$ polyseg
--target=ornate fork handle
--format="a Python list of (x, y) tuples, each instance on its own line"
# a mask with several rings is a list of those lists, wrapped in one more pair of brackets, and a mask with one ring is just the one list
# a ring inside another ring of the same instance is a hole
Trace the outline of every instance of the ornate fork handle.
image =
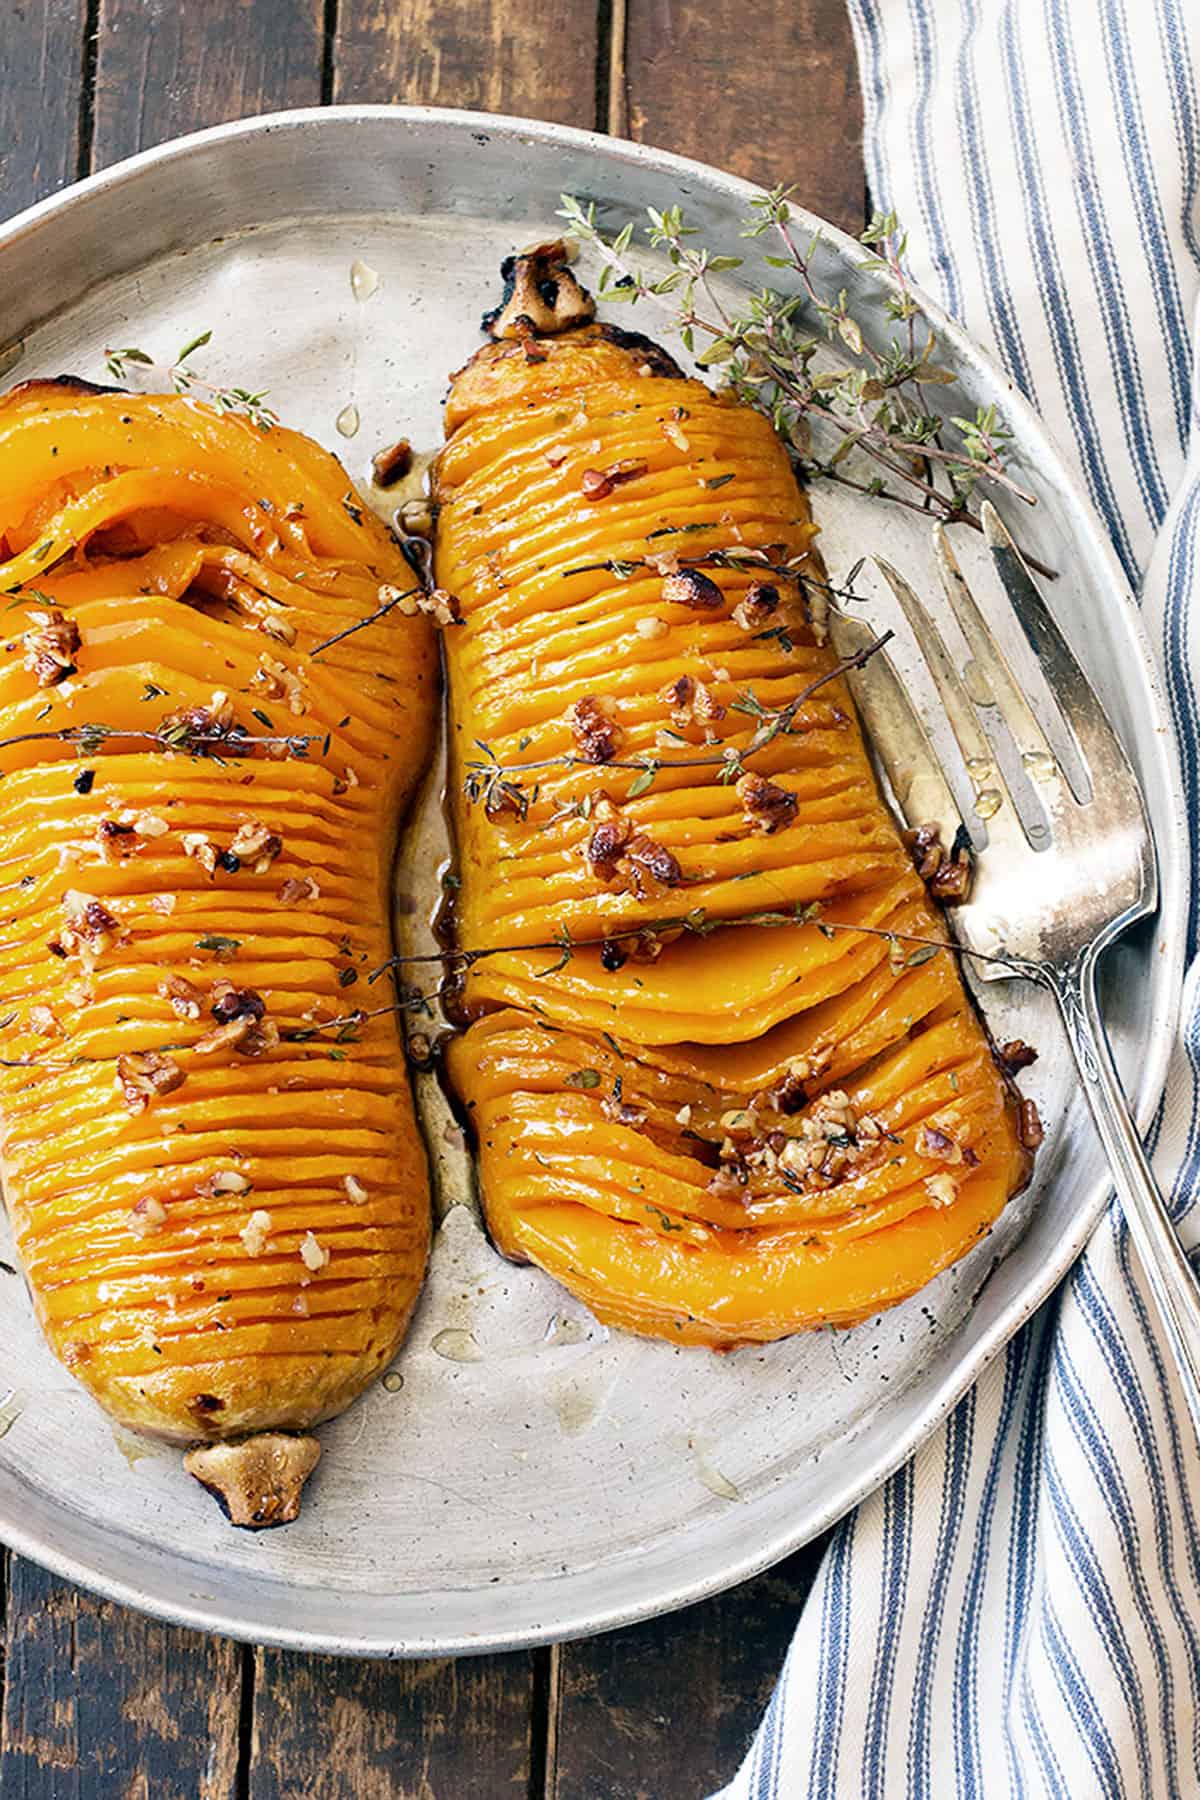
[(1026, 965), (1027, 972), (1055, 994), (1071, 1050), (1110, 1168), (1122, 1210), (1168, 1334), (1191, 1411), (1194, 1428), (1200, 1438), (1200, 1286), (1180, 1242), (1163, 1195), (1150, 1166), (1121, 1085), (1098, 1004), (1096, 977), (1097, 960), (1106, 940), (1100, 940), (1065, 968)]

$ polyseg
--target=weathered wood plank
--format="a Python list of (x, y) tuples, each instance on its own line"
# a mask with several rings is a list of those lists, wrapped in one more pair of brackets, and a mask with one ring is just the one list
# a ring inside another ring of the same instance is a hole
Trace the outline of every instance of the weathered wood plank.
[[(21, 1800), (233, 1800), (237, 1784), (242, 1654), (228, 1642), (158, 1624), (79, 1592), (29, 1563), (13, 1558), (7, 1599), (5, 1696), (0, 1745), (0, 1791)], [(0, 29), (0, 145), (5, 146), (3, 204), (12, 211), (93, 165), (99, 167), (173, 135), (249, 112), (317, 101), (322, 88), (322, 0), (205, 0), (201, 8), (181, 8), (169, 0), (100, 0), (94, 95), (80, 106), (85, 60), (83, 0), (26, 0)], [(94, 119), (94, 144), (81, 141), (80, 125)]]
[(744, 0), (629, 0), (623, 78), (630, 133), (634, 138), (724, 167), (762, 184), (795, 183), (801, 203), (849, 230), (862, 230), (865, 185), (861, 142), (862, 114), (850, 26), (842, 0), (787, 0), (787, 4), (746, 4)]
[(733, 1777), (776, 1681), (801, 1606), (814, 1577), (823, 1545), (818, 1542), (747, 1585), (680, 1613), (604, 1637), (562, 1647), (558, 1654), (557, 1698), (552, 1730), (555, 1749), (547, 1789), (550, 1800), (656, 1800), (705, 1794)]
[(99, 168), (188, 131), (261, 112), (320, 103), (322, 86), (324, 9), (321, 0), (204, 0), (198, 5), (180, 5), (177, 0), (100, 0), (94, 117), (93, 165)]
[(340, 0), (334, 46), (334, 99), (339, 102), (400, 102), (469, 108), (591, 127), (595, 122), (598, 6), (587, 0), (445, 0)]
[(533, 1661), (529, 1655), (411, 1663), (360, 1663), (267, 1650), (257, 1653), (249, 1800), (386, 1800), (525, 1800), (529, 1789), (529, 1750)]
[(13, 1558), (6, 1633), (6, 1680), (0, 1751), (0, 1789), (7, 1800), (189, 1800), (234, 1800), (237, 1774), (241, 1652), (229, 1641), (168, 1627), (87, 1595), (24, 1560)]
[(0, 23), (0, 217), (6, 218), (76, 178), (80, 154), (81, 93), (83, 88), (85, 0), (7, 0)]

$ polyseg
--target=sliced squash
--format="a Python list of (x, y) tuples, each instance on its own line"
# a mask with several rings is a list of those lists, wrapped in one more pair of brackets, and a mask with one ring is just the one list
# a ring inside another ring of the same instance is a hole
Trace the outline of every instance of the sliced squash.
[(607, 1320), (633, 1330), (721, 1347), (859, 1319), (914, 1292), (982, 1235), (1029, 1172), (1017, 1098), (965, 993), (947, 936), (874, 781), (852, 702), (796, 577), (822, 578), (808, 506), (769, 422), (607, 327), (589, 326), (560, 336), (487, 345), (454, 380), (437, 474), (439, 582), (459, 597), (464, 623), (448, 635), (453, 819), (462, 874), (455, 926), (471, 958), (460, 999), (469, 1025), (449, 1049), (450, 1074), (477, 1137), (488, 1221), (501, 1250), (546, 1268)]
[(430, 1234), (427, 1182), (390, 995), (362, 978), (389, 956), (389, 876), (396, 827), (425, 760), (436, 698), (436, 658), (428, 622), (392, 606), (374, 625), (318, 648), (413, 585), (405, 560), (354, 493), (337, 461), (305, 438), (180, 397), (134, 396), (39, 381), (0, 399), (0, 583), (8, 635), (0, 652), (0, 987), (4, 1188), (20, 1255), (48, 1341), (66, 1365), (120, 1422), (183, 1440), (310, 1424), (344, 1407), (394, 1354), (417, 1295)]

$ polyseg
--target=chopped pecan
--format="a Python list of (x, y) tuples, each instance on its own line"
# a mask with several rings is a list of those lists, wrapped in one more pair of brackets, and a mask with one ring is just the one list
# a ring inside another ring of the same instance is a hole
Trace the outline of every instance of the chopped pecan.
[(717, 610), (725, 606), (725, 597), (720, 588), (709, 576), (694, 568), (686, 568), (667, 576), (663, 581), (661, 596), (664, 602), (679, 604), (694, 610)]
[(821, 1074), (820, 1061), (807, 1058), (794, 1058), (789, 1061), (783, 1073), (764, 1094), (763, 1099), (772, 1110), (785, 1115), (791, 1115), (801, 1110), (807, 1101), (807, 1085)]
[(648, 465), (645, 461), (634, 459), (623, 459), (603, 470), (588, 468), (583, 471), (580, 481), (580, 487), (585, 499), (594, 502), (608, 497), (617, 486), (638, 478), (648, 472)]
[(62, 903), (68, 923), (59, 935), (57, 953), (65, 955), (75, 951), (89, 956), (109, 947), (118, 928), (117, 920), (104, 904), (96, 898), (75, 890), (67, 890)]
[(572, 733), (582, 755), (587, 761), (599, 764), (608, 763), (616, 755), (621, 729), (595, 696), (588, 695), (577, 701), (571, 709), (569, 717)]
[(664, 891), (678, 886), (682, 880), (682, 870), (674, 854), (645, 833), (638, 833), (629, 840), (622, 857), (618, 861), (616, 870), (618, 877), (623, 877), (625, 887), (632, 890), (638, 899), (655, 898)]
[(919, 876), (924, 881), (931, 896), (946, 905), (960, 903), (968, 897), (973, 872), (971, 847), (966, 833), (960, 826), (948, 854), (942, 845), (939, 827), (932, 822), (902, 834)]
[(155, 1196), (147, 1196), (137, 1202), (128, 1214), (128, 1223), (135, 1236), (145, 1237), (160, 1231), (167, 1222), (167, 1211), (162, 1202)]
[(445, 627), (462, 622), (462, 608), (458, 597), (448, 590), (439, 587), (427, 592), (422, 592), (417, 598), (417, 609), (429, 616), (439, 627)]
[(270, 1212), (260, 1209), (256, 1209), (250, 1213), (245, 1223), (239, 1230), (239, 1234), (248, 1255), (254, 1257), (261, 1255), (266, 1246), (272, 1227), (272, 1218)]
[(924, 1124), (918, 1130), (914, 1144), (915, 1153), (923, 1158), (953, 1165), (964, 1161), (964, 1148), (954, 1137), (932, 1125)]
[(179, 1017), (195, 1020), (201, 1016), (201, 991), (184, 977), (177, 974), (171, 974), (159, 983), (158, 993), (170, 1002), (172, 1008)]
[(80, 646), (81, 640), (77, 624), (56, 607), (29, 614), (34, 624), (24, 635), (26, 650), (25, 667), (33, 673), (37, 685), (44, 688), (59, 684), (75, 671), (74, 657)]
[[(682, 882), (682, 871), (673, 853), (644, 832), (634, 832), (631, 823), (620, 816), (610, 802), (604, 799), (597, 806), (597, 821), (584, 847), (584, 853), (594, 876), (616, 892), (632, 891), (639, 899), (654, 897)], [(602, 966), (615, 969), (631, 955), (638, 957), (638, 943), (626, 940), (619, 947), (610, 941), (601, 949)], [(659, 943), (652, 954), (656, 957), (662, 947)]]
[(267, 614), (259, 620), (259, 630), (274, 641), (290, 647), (296, 643), (298, 634), (294, 625), (288, 620), (276, 614)]
[(268, 698), (284, 700), (290, 712), (295, 716), (303, 714), (305, 707), (300, 676), (281, 661), (271, 658), (264, 653), (260, 655), (253, 681), (260, 685)]
[(157, 729), (157, 737), (166, 746), (172, 749), (203, 752), (209, 744), (223, 740), (232, 734), (234, 725), (234, 710), (228, 696), (222, 692), (215, 692), (210, 706), (197, 705), (177, 710), (164, 716)]
[(413, 452), (410, 440), (402, 438), (377, 452), (372, 459), (372, 469), (375, 483), (382, 487), (389, 487), (409, 473), (413, 464)]
[(946, 1172), (940, 1172), (925, 1179), (924, 1185), (933, 1205), (939, 1208), (944, 1208), (953, 1204), (957, 1196), (958, 1183), (954, 1177)]
[(264, 873), (283, 849), (282, 839), (258, 820), (245, 821), (239, 826), (229, 846), (229, 854), (241, 862), (250, 862), (256, 874)]
[(209, 1055), (226, 1048), (240, 1048), (253, 1029), (253, 1021), (248, 1016), (221, 1023), (198, 1039), (192, 1047), (197, 1055)]
[(748, 633), (762, 629), (781, 604), (778, 590), (772, 583), (754, 582), (748, 588), (744, 596), (733, 609), (732, 617), (739, 628)]
[(322, 1245), (313, 1232), (309, 1229), (301, 1243), (299, 1254), (306, 1268), (312, 1273), (316, 1273), (328, 1265), (331, 1259), (331, 1252)]
[(610, 802), (602, 800), (596, 808), (597, 821), (585, 845), (585, 856), (595, 877), (607, 884), (612, 882), (616, 876), (619, 864), (632, 834), (632, 826), (628, 820), (622, 819)]
[(309, 874), (299, 878), (288, 878), (280, 887), (277, 897), (282, 904), (289, 906), (295, 905), (305, 900), (314, 900), (319, 897), (320, 889), (317, 879)]
[(183, 832), (181, 836), (181, 844), (185, 855), (198, 861), (203, 869), (211, 875), (216, 869), (219, 853), (218, 846), (204, 834), (199, 832)]
[(213, 1018), (222, 1025), (244, 1018), (256, 1023), (265, 1016), (266, 1004), (259, 992), (249, 988), (239, 988), (226, 978), (213, 983), (211, 1011)]
[(736, 782), (736, 791), (748, 822), (760, 833), (770, 835), (791, 824), (798, 810), (798, 800), (795, 794), (757, 774), (747, 772)]
[(997, 1058), (1003, 1069), (1011, 1076), (1030, 1066), (1038, 1060), (1038, 1051), (1021, 1039), (1006, 1041), (996, 1051)]
[(1036, 1104), (1031, 1098), (1023, 1098), (1018, 1109), (1018, 1137), (1023, 1147), (1034, 1152), (1044, 1141), (1045, 1132)]
[(144, 1112), (153, 1100), (177, 1089), (186, 1079), (185, 1071), (170, 1055), (154, 1051), (122, 1053), (117, 1060), (117, 1084), (125, 1104), (131, 1113), (138, 1114)]
[(51, 1007), (45, 1004), (38, 1003), (31, 1006), (29, 1016), (30, 1029), (39, 1035), (48, 1036), (62, 1036), (62, 1028)]
[(715, 723), (726, 716), (726, 708), (716, 700), (710, 688), (683, 673), (660, 691), (659, 698), (668, 706), (673, 723), (681, 727), (695, 722), (704, 725)]

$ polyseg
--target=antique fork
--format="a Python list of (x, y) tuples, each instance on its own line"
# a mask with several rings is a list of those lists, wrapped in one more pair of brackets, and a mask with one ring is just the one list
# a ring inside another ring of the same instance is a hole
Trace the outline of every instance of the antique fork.
[[(1097, 964), (1105, 948), (1158, 905), (1155, 852), (1139, 785), (1112, 727), (997, 513), (985, 503), (981, 520), (994, 565), (1059, 711), (1042, 729), (978, 608), (941, 527), (934, 534), (942, 585), (972, 660), (960, 677), (940, 630), (906, 581), (888, 563), (876, 558), (926, 662), (964, 761), (942, 764), (886, 652), (877, 652), (849, 680), (898, 806), (910, 827), (936, 824), (947, 846), (965, 828), (979, 854), (968, 899), (947, 911), (954, 937), (972, 953), (975, 972), (984, 981), (1026, 977), (1053, 993), (1128, 1224), (1178, 1363), (1196, 1428), (1200, 1434), (1200, 1291), (1130, 1116), (1097, 1002)], [(841, 615), (835, 623), (835, 644), (846, 655), (873, 641), (868, 628)]]

